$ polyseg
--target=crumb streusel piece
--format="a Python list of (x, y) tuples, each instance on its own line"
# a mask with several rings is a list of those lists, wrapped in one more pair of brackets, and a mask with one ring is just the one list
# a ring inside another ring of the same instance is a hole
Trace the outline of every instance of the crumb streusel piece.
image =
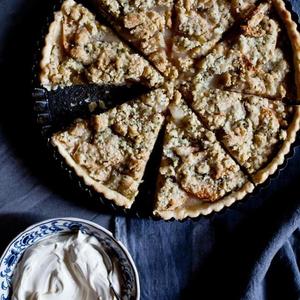
[(169, 59), (171, 49), (172, 37), (172, 18), (173, 0), (121, 0), (115, 1), (97, 0), (100, 10), (106, 14), (118, 32), (127, 40), (137, 48), (155, 65), (157, 69), (167, 77), (174, 80), (178, 75), (177, 69), (174, 67)]
[(270, 100), (262, 97), (254, 96), (248, 96), (233, 92), (217, 90), (211, 90), (198, 94), (194, 94), (194, 98), (192, 104), (193, 108), (207, 128), (215, 132), (217, 136), (233, 156), (251, 175), (255, 176), (255, 173), (270, 163), (277, 153), (287, 134), (287, 129), (292, 118), (293, 108), (287, 106), (280, 100)]
[(285, 58), (283, 50), (278, 47), (278, 36), (280, 29), (278, 22), (267, 15), (270, 8), (270, 3), (264, 3), (259, 6), (248, 21), (247, 24), (242, 26), (242, 33), (238, 38), (236, 42), (232, 44), (228, 41), (223, 42), (217, 45), (199, 64), (199, 72), (195, 78), (193, 83), (193, 87), (196, 92), (200, 93), (209, 88), (217, 88), (256, 95), (265, 97), (280, 98), (285, 97), (288, 91), (288, 82), (287, 76), (291, 69), (288, 62)]
[(248, 180), (239, 167), (230, 156), (226, 153), (217, 140), (214, 133), (204, 128), (195, 114), (188, 107), (181, 98), (180, 94), (176, 91), (174, 100), (169, 107), (170, 114), (166, 128), (162, 159), (159, 173), (158, 186), (156, 209), (156, 214), (166, 211), (180, 210), (184, 207), (199, 207), (204, 203), (218, 201), (229, 193), (236, 191), (242, 187)]
[(194, 68), (195, 59), (199, 58), (207, 54), (220, 40), (225, 32), (235, 24), (238, 21), (245, 17), (254, 7), (256, 0), (226, 0), (222, 1), (216, 0), (209, 0), (205, 1), (199, 0), (178, 0), (175, 5), (175, 22), (172, 54), (175, 64), (180, 71), (191, 72), (191, 68)]
[(172, 95), (171, 90), (163, 89), (157, 89), (145, 95), (138, 99), (121, 105), (101, 114), (93, 116), (90, 120), (85, 120), (79, 119), (68, 130), (54, 134), (52, 138), (52, 142), (58, 149), (61, 155), (66, 159), (67, 163), (75, 169), (76, 173), (84, 179), (86, 184), (94, 187), (97, 192), (104, 194), (105, 197), (112, 200), (118, 205), (128, 208), (131, 206), (138, 192), (138, 188), (143, 176), (146, 165), (153, 148), (164, 119), (163, 113), (167, 107), (169, 100)]
[(163, 80), (162, 76), (143, 58), (139, 55), (134, 53), (107, 27), (101, 24), (96, 20), (94, 15), (86, 8), (72, 0), (65, 0), (60, 11), (55, 13), (55, 19), (51, 25), (47, 36), (41, 64), (41, 84), (48, 89), (54, 89), (59, 86), (62, 87), (77, 84), (85, 84), (89, 83), (98, 84), (109, 84), (122, 85), (134, 82), (138, 82), (150, 87), (154, 87), (162, 84)]

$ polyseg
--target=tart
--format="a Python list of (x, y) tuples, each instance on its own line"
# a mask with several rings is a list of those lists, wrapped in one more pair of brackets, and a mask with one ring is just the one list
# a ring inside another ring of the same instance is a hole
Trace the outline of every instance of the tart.
[(43, 51), (43, 58), (41, 62), (41, 71), (40, 80), (42, 85), (50, 90), (58, 87), (62, 87), (79, 84), (104, 84), (122, 85), (137, 82), (145, 85), (149, 87), (155, 87), (161, 85), (163, 81), (163, 77), (143, 58), (131, 50), (106, 26), (96, 21), (95, 16), (86, 8), (72, 0), (66, 0), (63, 4), (60, 11), (55, 13), (54, 20), (50, 26), (48, 35), (46, 37), (46, 44)]
[(180, 93), (177, 92), (173, 101), (169, 108), (170, 112), (166, 128), (161, 165), (159, 172), (157, 200), (155, 213), (165, 218), (169, 218), (173, 217), (181, 219), (189, 215), (196, 216), (210, 212), (214, 202), (227, 202), (245, 195), (248, 192), (252, 191), (253, 185), (241, 170), (239, 165), (228, 155), (217, 140), (215, 134), (204, 127), (197, 117), (182, 99)]
[(130, 208), (135, 200), (148, 161), (160, 131), (164, 136), (163, 145), (155, 144), (162, 154), (160, 158), (153, 161), (153, 169), (158, 169), (154, 214), (164, 219), (183, 219), (217, 211), (243, 198), (277, 170), (290, 150), (300, 126), (300, 106), (290, 105), (288, 100), (300, 99), (300, 40), (296, 25), (282, 0), (264, 1), (246, 0), (175, 0), (96, 0), (96, 7), (109, 24), (104, 26), (87, 9), (71, 0), (66, 0), (60, 12), (56, 13), (48, 34), (41, 64), (41, 84), (48, 89), (78, 84), (102, 84), (123, 85), (138, 82), (150, 88), (150, 92), (87, 120), (78, 119), (71, 127), (52, 136), (51, 141), (68, 164), (86, 184), (119, 206)]
[(138, 192), (138, 187), (141, 182), (147, 162), (151, 153), (160, 130), (164, 119), (163, 113), (169, 103), (170, 91), (158, 89), (141, 97), (141, 98), (121, 105), (101, 114), (93, 116), (90, 120), (85, 120), (79, 119), (67, 130), (54, 134), (52, 138), (52, 143), (70, 166), (74, 169), (78, 176), (82, 177), (85, 183), (118, 205), (126, 208), (130, 208)]

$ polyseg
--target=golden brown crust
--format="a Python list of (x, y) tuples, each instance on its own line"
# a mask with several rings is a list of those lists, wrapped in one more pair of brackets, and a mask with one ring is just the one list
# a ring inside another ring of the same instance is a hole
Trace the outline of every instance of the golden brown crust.
[(174, 210), (170, 211), (161, 211), (155, 210), (153, 214), (167, 220), (174, 218), (177, 220), (182, 220), (188, 217), (195, 218), (201, 215), (208, 215), (214, 212), (218, 212), (224, 208), (224, 207), (228, 207), (232, 205), (235, 201), (241, 200), (248, 194), (252, 192), (254, 188), (254, 184), (248, 182), (243, 185), (241, 189), (232, 193), (220, 200), (216, 202), (210, 203), (212, 202), (199, 202), (193, 205), (189, 206), (184, 206), (179, 207)]
[(49, 31), (49, 32), (45, 39), (45, 46), (42, 51), (42, 59), (40, 63), (40, 70), (41, 68), (40, 77), (40, 83), (48, 89), (50, 89), (49, 73), (49, 69), (47, 67), (50, 61), (51, 52), (52, 48), (52, 45), (57, 43), (57, 39), (60, 37), (62, 28), (61, 25), (61, 21), (63, 17), (63, 13), (59, 11), (54, 14), (54, 21), (50, 24)]
[(69, 166), (74, 169), (75, 173), (81, 178), (82, 178), (85, 184), (94, 188), (96, 192), (100, 193), (101, 194), (106, 198), (109, 200), (113, 200), (113, 201), (116, 205), (121, 206), (126, 208), (130, 208), (132, 204), (132, 201), (125, 197), (121, 194), (106, 187), (102, 184), (91, 178), (86, 170), (76, 163), (70, 155), (65, 149), (62, 144), (59, 143), (56, 139), (52, 139), (52, 144), (57, 147), (58, 150), (61, 155)]

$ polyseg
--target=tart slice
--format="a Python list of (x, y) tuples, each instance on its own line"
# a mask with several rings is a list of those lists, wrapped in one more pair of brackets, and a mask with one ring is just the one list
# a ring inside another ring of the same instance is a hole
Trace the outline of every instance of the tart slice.
[(211, 130), (214, 131), (219, 139), (240, 165), (244, 167), (253, 178), (255, 183), (260, 183), (266, 179), (266, 177), (274, 172), (278, 165), (282, 163), (283, 157), (289, 149), (291, 144), (295, 139), (295, 134), (299, 127), (299, 107), (286, 106), (281, 100), (270, 100), (262, 97), (245, 95), (233, 92), (217, 90), (211, 90), (203, 93), (194, 95), (192, 106), (194, 110), (199, 116), (204, 125)]
[(121, 105), (102, 114), (93, 116), (90, 120), (77, 120), (68, 130), (54, 134), (52, 138), (53, 145), (57, 147), (59, 152), (65, 159), (68, 165), (74, 169), (78, 176), (82, 177), (86, 184), (93, 187), (97, 191), (120, 206), (130, 208), (138, 192), (138, 188), (141, 181), (148, 160), (153, 148), (164, 119), (163, 113), (168, 104), (171, 93), (169, 90), (157, 89), (138, 99)]
[(190, 72), (194, 65), (195, 60), (207, 54), (220, 40), (225, 32), (226, 32), (236, 23), (246, 16), (250, 11), (254, 9), (256, 0), (236, 0), (232, 1), (228, 0), (223, 1), (213, 0), (204, 1), (192, 0), (177, 0), (175, 6), (175, 20), (173, 44), (172, 52), (174, 61), (179, 70), (186, 72)]
[(201, 214), (207, 214), (214, 210), (219, 210), (224, 207), (245, 196), (246, 193), (252, 191), (253, 186), (232, 158), (226, 153), (217, 140), (214, 133), (204, 128), (196, 116), (188, 107), (181, 98), (179, 93), (176, 93), (175, 100), (170, 106), (170, 116), (166, 127), (164, 144), (163, 149), (163, 155), (159, 172), (157, 198), (155, 214), (167, 219), (171, 218), (182, 219), (188, 216), (195, 217)]
[(63, 3), (60, 11), (55, 13), (54, 20), (49, 29), (49, 32), (46, 38), (46, 44), (43, 50), (43, 57), (41, 63), (41, 70), (40, 79), (42, 86), (48, 89), (52, 89), (78, 84), (106, 84), (123, 85), (134, 82), (138, 82), (149, 87), (155, 87), (159, 85), (163, 82), (162, 76), (143, 58), (139, 55), (132, 52), (109, 28), (98, 22), (90, 11), (81, 5), (72, 0), (66, 0)]
[(194, 81), (194, 89), (198, 92), (211, 88), (217, 88), (271, 98), (280, 98), (292, 95), (291, 84), (289, 78), (291, 67), (286, 54), (281, 45), (282, 36), (280, 36), (281, 29), (277, 18), (273, 18), (270, 13), (270, 3), (263, 3), (254, 11), (251, 18), (247, 21), (246, 25), (241, 26), (241, 33), (236, 40), (222, 42), (215, 47), (212, 52), (203, 59), (199, 65), (199, 72)]
[(97, 0), (98, 7), (108, 18), (111, 23), (121, 36), (132, 44), (156, 66), (156, 68), (168, 78), (177, 78), (178, 72), (169, 59), (169, 53), (171, 49), (172, 35), (172, 12), (174, 0), (149, 0), (145, 1), (137, 0)]

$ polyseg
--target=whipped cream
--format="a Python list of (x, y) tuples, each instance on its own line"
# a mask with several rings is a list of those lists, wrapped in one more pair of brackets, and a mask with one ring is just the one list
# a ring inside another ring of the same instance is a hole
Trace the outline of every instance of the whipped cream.
[[(115, 299), (109, 284), (108, 273), (102, 254), (103, 250), (99, 241), (94, 237), (78, 232), (78, 234), (59, 234), (46, 239), (32, 246), (26, 250), (15, 271), (13, 281), (12, 300), (102, 300)], [(114, 286), (117, 277), (114, 273)], [(117, 282), (117, 292), (119, 288), (119, 282)]]

